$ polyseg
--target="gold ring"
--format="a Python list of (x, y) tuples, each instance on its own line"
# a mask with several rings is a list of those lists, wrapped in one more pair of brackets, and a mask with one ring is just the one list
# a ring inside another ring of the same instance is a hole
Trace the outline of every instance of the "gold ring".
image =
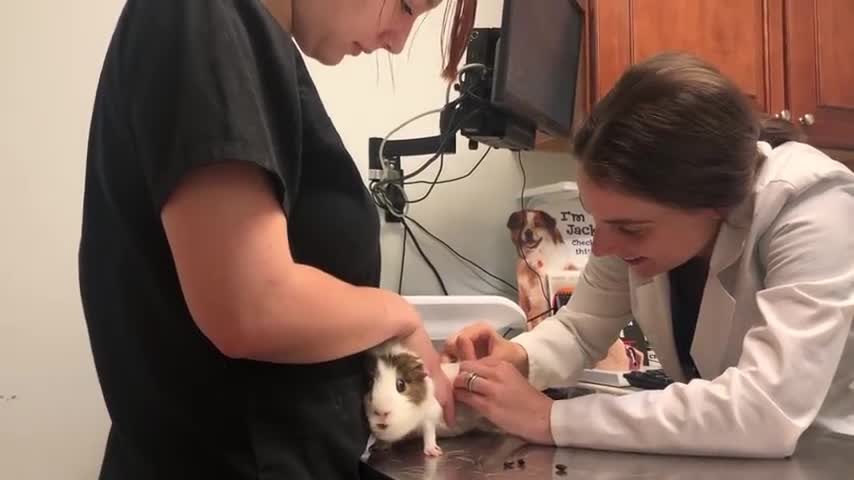
[(472, 387), (474, 380), (479, 376), (475, 373), (471, 373), (468, 378), (466, 382), (466, 388), (469, 392), (473, 392)]

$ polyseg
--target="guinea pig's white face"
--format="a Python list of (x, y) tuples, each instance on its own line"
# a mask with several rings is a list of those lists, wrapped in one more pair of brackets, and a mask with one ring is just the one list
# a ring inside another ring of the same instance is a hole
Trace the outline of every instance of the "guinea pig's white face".
[(377, 439), (387, 442), (393, 442), (403, 438), (421, 426), (425, 415), (425, 399), (430, 392), (430, 379), (423, 376), (422, 371), (413, 371), (410, 367), (414, 365), (412, 359), (395, 358), (391, 363), (384, 357), (377, 361), (371, 388), (365, 399), (365, 408), (371, 431)]

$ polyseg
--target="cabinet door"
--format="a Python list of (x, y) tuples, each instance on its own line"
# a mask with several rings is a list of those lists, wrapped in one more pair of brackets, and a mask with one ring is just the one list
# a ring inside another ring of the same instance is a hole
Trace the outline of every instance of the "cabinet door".
[(830, 148), (854, 148), (854, 0), (786, 0), (786, 41), (788, 53), (787, 77), (788, 85), (787, 89), (792, 112), (792, 120), (801, 124), (813, 145)]
[(783, 0), (592, 0), (591, 4), (593, 21), (592, 30), (595, 48), (593, 97), (598, 100), (607, 93), (627, 67), (654, 54), (668, 50), (681, 50), (697, 55), (715, 65), (726, 75), (733, 79), (761, 110), (773, 114), (783, 110), (785, 102), (783, 56)]

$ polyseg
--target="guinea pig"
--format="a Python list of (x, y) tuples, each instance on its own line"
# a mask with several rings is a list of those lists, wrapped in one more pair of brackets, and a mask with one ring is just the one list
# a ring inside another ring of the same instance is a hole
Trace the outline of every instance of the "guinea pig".
[[(390, 444), (401, 440), (415, 437), (420, 433), (422, 437), (424, 453), (429, 456), (442, 456), (442, 451), (437, 442), (437, 437), (454, 437), (476, 430), (495, 432), (499, 430), (490, 422), (466, 405), (459, 402), (455, 403), (456, 424), (453, 429), (447, 427), (443, 417), (443, 409), (436, 398), (432, 379), (428, 376), (421, 358), (395, 341), (390, 341), (371, 350), (368, 355), (369, 375), (369, 388), (366, 394), (364, 404), (371, 431), (377, 440)], [(443, 363), (441, 367), (452, 384), (459, 371), (459, 363)]]

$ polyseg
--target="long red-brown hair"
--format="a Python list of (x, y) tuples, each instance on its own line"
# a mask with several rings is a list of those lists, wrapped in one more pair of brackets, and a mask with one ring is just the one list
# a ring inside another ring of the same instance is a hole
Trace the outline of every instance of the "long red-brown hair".
[(448, 81), (454, 81), (458, 73), (459, 64), (468, 44), (469, 37), (474, 27), (477, 4), (477, 0), (447, 0), (442, 32), (443, 68), (441, 76)]

